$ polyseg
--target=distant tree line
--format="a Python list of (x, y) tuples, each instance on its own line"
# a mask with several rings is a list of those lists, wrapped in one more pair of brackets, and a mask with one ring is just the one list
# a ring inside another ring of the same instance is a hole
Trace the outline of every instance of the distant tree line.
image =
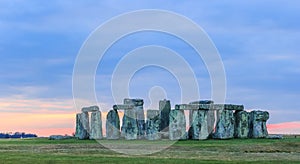
[(27, 134), (23, 132), (16, 132), (14, 133), (0, 133), (0, 138), (33, 138), (38, 136), (35, 134)]

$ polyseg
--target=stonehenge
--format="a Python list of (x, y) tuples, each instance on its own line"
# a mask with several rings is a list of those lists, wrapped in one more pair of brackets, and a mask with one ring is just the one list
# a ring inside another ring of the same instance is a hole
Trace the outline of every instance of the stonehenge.
[[(83, 107), (80, 113), (76, 113), (76, 131), (75, 136), (79, 139), (104, 139), (104, 138), (113, 140), (118, 139), (135, 140), (139, 139), (156, 140), (166, 139), (173, 140), (183, 140), (190, 139), (194, 140), (219, 139), (244, 138), (267, 138), (268, 134), (266, 122), (269, 118), (269, 113), (265, 111), (256, 110), (249, 112), (245, 110), (243, 105), (227, 104), (216, 104), (211, 100), (206, 100), (194, 101), (187, 104), (176, 104), (174, 109), (171, 109), (171, 105), (170, 100), (159, 100), (159, 109), (151, 109), (144, 111), (144, 103), (143, 99), (133, 99), (125, 98), (122, 104), (115, 104), (111, 110), (106, 114), (105, 135), (103, 135), (102, 126), (102, 114), (98, 106)], [(121, 124), (119, 111), (124, 113)]]
[[(103, 138), (102, 131), (102, 126), (101, 113), (98, 106), (89, 106), (91, 107), (86, 107), (82, 108), (81, 113), (77, 113), (76, 116), (76, 128), (75, 137), (79, 138), (80, 139), (101, 139)], [(89, 112), (91, 112), (91, 125), (90, 127), (89, 118)]]

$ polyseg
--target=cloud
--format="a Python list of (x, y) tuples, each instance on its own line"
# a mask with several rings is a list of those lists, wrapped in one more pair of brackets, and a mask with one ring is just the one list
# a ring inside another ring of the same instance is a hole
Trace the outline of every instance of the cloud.
[(17, 95), (9, 97), (1, 98), (0, 99), (0, 113), (26, 113), (30, 114), (30, 113), (34, 114), (38, 113), (42, 114), (43, 113), (53, 113), (51, 114), (58, 113), (74, 113), (76, 110), (74, 108), (72, 99), (54, 99), (56, 98), (48, 99), (32, 99)]

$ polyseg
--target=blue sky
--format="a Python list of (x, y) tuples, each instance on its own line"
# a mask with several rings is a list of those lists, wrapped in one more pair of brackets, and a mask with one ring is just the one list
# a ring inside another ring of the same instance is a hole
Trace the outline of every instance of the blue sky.
[[(259, 108), (267, 110), (271, 113), (270, 123), (300, 121), (300, 45), (300, 1), (253, 1), (249, 2), (235, 1), (220, 2), (186, 1), (182, 2), (176, 1), (117, 1), (105, 0), (100, 2), (96, 1), (63, 1), (55, 0), (47, 2), (40, 1), (2, 0), (0, 6), (0, 96), (3, 101), (11, 101), (15, 99), (38, 100), (42, 103), (46, 100), (55, 103), (64, 101), (69, 103), (72, 98), (72, 76), (74, 63), (81, 46), (93, 30), (113, 17), (126, 12), (143, 9), (159, 9), (172, 11), (187, 17), (195, 22), (204, 29), (215, 44), (223, 61), (226, 73), (227, 83), (227, 90), (226, 103), (244, 104), (247, 109), (254, 109)], [(118, 61), (128, 52), (141, 46), (155, 44), (171, 48), (182, 55), (195, 71), (199, 85), (201, 96), (205, 99), (210, 99), (210, 80), (206, 69), (201, 59), (196, 58), (194, 50), (174, 36), (161, 33), (149, 32), (133, 34), (121, 39), (110, 48), (105, 55), (97, 71), (96, 82), (97, 95), (99, 102), (104, 104), (104, 108), (111, 107), (112, 100), (110, 90), (111, 75)], [(131, 81), (130, 92), (133, 97), (141, 97), (145, 99), (146, 105), (150, 103), (148, 97), (149, 91), (153, 86), (161, 86), (174, 104), (179, 102), (178, 93), (178, 85), (171, 74), (159, 68), (149, 67), (136, 73)], [(156, 87), (159, 95), (163, 94), (160, 88)], [(37, 112), (33, 109), (27, 112)]]

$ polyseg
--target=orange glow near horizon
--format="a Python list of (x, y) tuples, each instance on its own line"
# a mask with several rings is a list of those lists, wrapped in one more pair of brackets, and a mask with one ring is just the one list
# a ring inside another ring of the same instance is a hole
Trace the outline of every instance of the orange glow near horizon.
[[(66, 134), (71, 135), (75, 132), (76, 116), (76, 111), (73, 106), (73, 100), (61, 100), (51, 99), (53, 100), (38, 99), (34, 100), (15, 97), (16, 98), (0, 98), (0, 132), (21, 132), (37, 134), (39, 136), (46, 136), (59, 134), (64, 135)], [(296, 122), (287, 122), (275, 124), (267, 124), (269, 134), (300, 134), (300, 121)], [(106, 120), (107, 112), (102, 112), (102, 121), (103, 133), (105, 137), (105, 124)], [(120, 122), (122, 125), (122, 120), (124, 113), (119, 111)], [(104, 109), (110, 109), (105, 107)]]
[[(53, 134), (72, 134), (74, 130), (74, 123), (75, 125), (74, 119), (75, 121), (74, 113), (68, 114), (40, 114), (18, 113), (1, 113), (1, 121), (0, 128), (1, 132), (18, 132), (33, 133), (38, 135), (39, 136), (47, 136)], [(63, 133), (62, 129), (66, 129), (65, 133), (64, 131)]]
[[(8, 124), (0, 124), (1, 132), (18, 132), (33, 133), (39, 136), (44, 136), (44, 137), (52, 135), (59, 135), (57, 134), (63, 135), (67, 134), (68, 135), (72, 135), (75, 131), (75, 113), (65, 114), (15, 114), (7, 113), (3, 115), (3, 112), (1, 115), (3, 116), (1, 122), (5, 122)], [(300, 122), (284, 122), (286, 123), (272, 124), (267, 124), (269, 134), (300, 134)], [(107, 112), (102, 112), (103, 132), (105, 136), (105, 124), (106, 120)], [(121, 121), (124, 114), (121, 112), (119, 112), (120, 120)]]

